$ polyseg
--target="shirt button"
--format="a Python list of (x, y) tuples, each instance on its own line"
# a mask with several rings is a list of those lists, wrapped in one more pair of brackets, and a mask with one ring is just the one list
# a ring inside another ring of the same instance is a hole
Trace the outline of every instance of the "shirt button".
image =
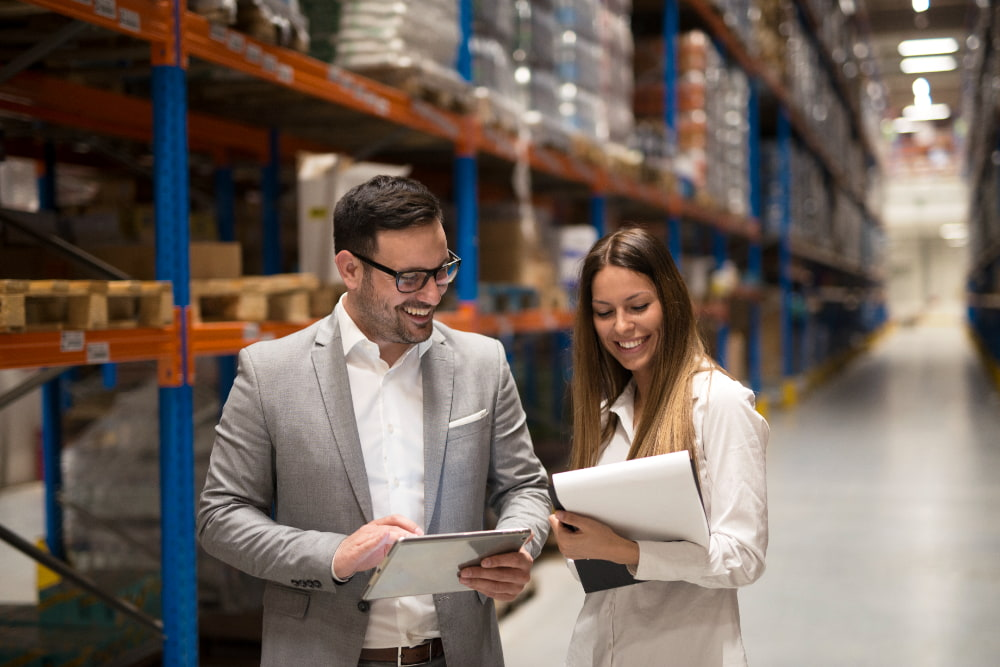
[(362, 600), (358, 602), (357, 607), (362, 613), (367, 613), (370, 607), (369, 601)]
[(391, 424), (389, 424), (387, 429), (390, 434), (393, 433), (394, 433), (394, 426)]

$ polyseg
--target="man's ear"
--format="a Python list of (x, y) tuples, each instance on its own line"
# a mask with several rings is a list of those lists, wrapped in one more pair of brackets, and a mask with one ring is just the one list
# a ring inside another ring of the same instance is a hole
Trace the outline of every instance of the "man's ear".
[(342, 250), (335, 255), (335, 263), (342, 279), (349, 290), (357, 289), (361, 282), (363, 274), (363, 268), (360, 261), (352, 254), (346, 250)]

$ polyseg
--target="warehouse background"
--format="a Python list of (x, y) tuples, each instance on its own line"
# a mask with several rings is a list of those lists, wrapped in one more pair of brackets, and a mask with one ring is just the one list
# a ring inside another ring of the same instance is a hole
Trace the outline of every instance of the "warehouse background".
[[(795, 475), (785, 458), (792, 447), (810, 471), (825, 453), (797, 442), (839, 443), (820, 434), (830, 414), (852, 414), (875, 431), (912, 418), (869, 396), (868, 405), (841, 399), (911, 367), (931, 352), (956, 351), (936, 367), (977, 374), (965, 421), (991, 433), (1000, 355), (1000, 240), (995, 79), (1000, 16), (992, 3), (960, 0), (902, 3), (891, 0), (441, 0), (425, 1), (189, 0), (185, 3), (2, 0), (0, 12), (0, 523), (165, 625), (166, 642), (136, 618), (116, 613), (1, 542), (0, 554), (13, 568), (0, 589), (0, 666), (34, 658), (103, 665), (109, 655), (186, 665), (254, 655), (261, 584), (199, 554), (187, 525), (240, 346), (296, 330), (329, 312), (342, 289), (331, 261), (331, 212), (339, 194), (375, 172), (407, 173), (428, 183), (446, 204), (449, 239), (464, 265), (440, 319), (502, 339), (523, 398), (537, 451), (550, 472), (562, 469), (567, 452), (566, 387), (576, 262), (598, 236), (632, 220), (654, 227), (679, 262), (697, 306), (702, 333), (716, 358), (755, 392), (775, 431), (774, 469)], [(536, 589), (510, 609), (504, 643), (535, 645), (528, 629), (560, 614), (547, 600), (573, 598), (570, 589)], [(900, 44), (919, 37), (954, 41), (923, 57), (952, 60), (917, 73)], [(761, 645), (777, 593), (764, 592), (747, 624)], [(795, 503), (790, 478), (775, 478), (776, 497)], [(536, 578), (559, 581), (562, 565), (549, 558)], [(778, 564), (794, 559), (779, 548)]]

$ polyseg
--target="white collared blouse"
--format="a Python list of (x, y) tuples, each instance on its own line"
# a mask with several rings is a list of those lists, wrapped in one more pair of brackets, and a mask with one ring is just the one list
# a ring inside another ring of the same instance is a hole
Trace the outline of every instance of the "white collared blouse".
[[(639, 541), (640, 559), (634, 575), (644, 583), (587, 594), (575, 627), (567, 659), (567, 666), (632, 667), (642, 665), (689, 667), (734, 667), (747, 665), (741, 636), (737, 588), (754, 582), (764, 571), (768, 535), (765, 456), (770, 427), (756, 410), (753, 392), (719, 371), (703, 371), (694, 375), (692, 391), (697, 460), (702, 494), (711, 532), (708, 550), (689, 542)], [(633, 418), (634, 384), (629, 386), (609, 409), (619, 417), (617, 429), (601, 454), (598, 465), (625, 460), (634, 435)]]

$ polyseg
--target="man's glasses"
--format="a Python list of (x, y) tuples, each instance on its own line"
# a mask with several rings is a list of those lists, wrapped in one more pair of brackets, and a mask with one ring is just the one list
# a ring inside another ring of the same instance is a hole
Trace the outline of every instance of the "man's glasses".
[(455, 279), (462, 260), (449, 249), (449, 261), (435, 269), (423, 269), (403, 271), (396, 271), (388, 267), (356, 253), (351, 253), (363, 262), (381, 271), (394, 277), (397, 289), (402, 293), (412, 293), (421, 290), (432, 277), (437, 285), (443, 287), (448, 285)]

